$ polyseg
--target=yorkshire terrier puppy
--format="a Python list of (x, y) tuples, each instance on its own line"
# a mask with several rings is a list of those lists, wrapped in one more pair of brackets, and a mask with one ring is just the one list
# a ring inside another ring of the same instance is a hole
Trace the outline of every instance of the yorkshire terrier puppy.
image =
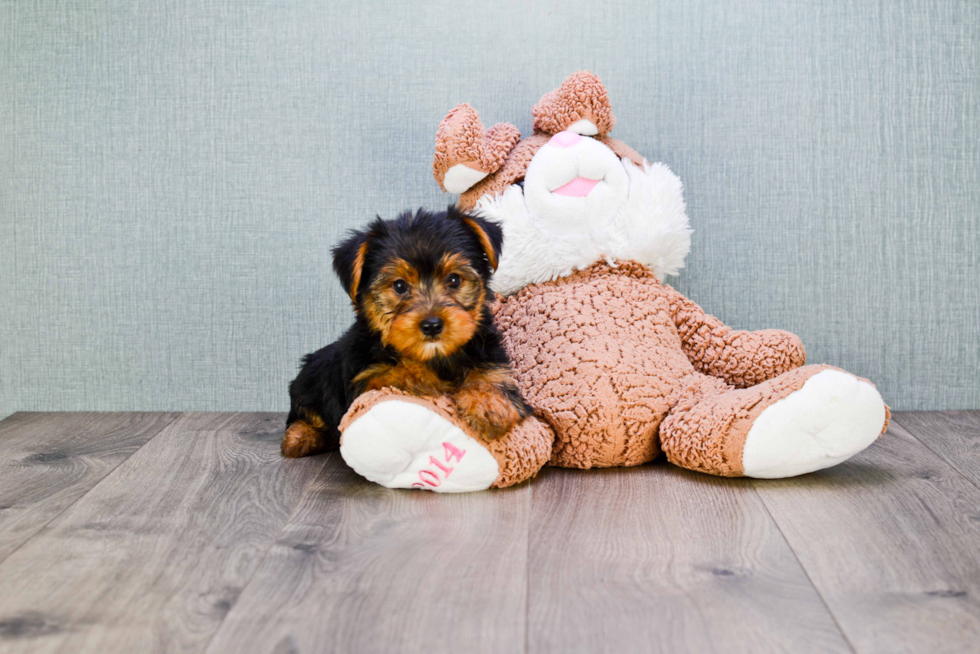
[(452, 395), (459, 417), (485, 438), (497, 439), (530, 414), (513, 380), (510, 364), (492, 320), (487, 284), (496, 267), (503, 239), (499, 226), (451, 207), (445, 212), (409, 211), (390, 221), (377, 219), (364, 231), (355, 232), (333, 250), (333, 267), (355, 307), (355, 322), (339, 340), (305, 357), (299, 375), (290, 384), (291, 407), (281, 448), (284, 457), (297, 457), (339, 449), (339, 422), (355, 398), (365, 391), (392, 386), (418, 396)]

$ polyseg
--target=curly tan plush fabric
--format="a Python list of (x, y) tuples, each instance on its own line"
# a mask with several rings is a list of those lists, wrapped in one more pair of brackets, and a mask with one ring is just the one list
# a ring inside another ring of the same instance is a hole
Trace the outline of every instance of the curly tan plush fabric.
[(473, 430), (464, 422), (456, 418), (454, 403), (450, 397), (426, 398), (416, 397), (394, 388), (368, 391), (356, 398), (340, 424), (341, 432), (379, 403), (394, 400), (416, 404), (432, 411), (456, 426), (487, 449), (497, 462), (499, 469), (498, 477), (491, 487), (500, 488), (511, 486), (533, 477), (550, 460), (554, 435), (547, 425), (532, 417), (526, 419), (501, 438), (494, 440), (487, 440)]
[(582, 119), (588, 120), (596, 126), (599, 135), (604, 136), (614, 127), (615, 120), (606, 90), (598, 77), (587, 71), (580, 71), (569, 76), (559, 88), (544, 95), (532, 110), (535, 132), (554, 134), (562, 131)]
[[(804, 349), (795, 334), (774, 330), (751, 332), (732, 330), (668, 286), (661, 284), (648, 268), (633, 262), (621, 262), (616, 268), (603, 263), (552, 282), (532, 285), (500, 302), (496, 316), (523, 395), (557, 433), (552, 465), (581, 468), (637, 465), (653, 459), (661, 450), (661, 425), (675, 407), (692, 409), (700, 398), (730, 394), (731, 388), (772, 379), (805, 363)], [(684, 448), (684, 421), (677, 421), (676, 433), (669, 444), (687, 455), (667, 454), (680, 465), (717, 474), (732, 474), (730, 460), (714, 451), (736, 441), (719, 435), (719, 444), (705, 444), (705, 454), (699, 458), (692, 447)], [(773, 402), (791, 391), (796, 378), (753, 390)], [(750, 401), (733, 397), (724, 406)]]
[(520, 134), (516, 127), (508, 123), (498, 123), (485, 132), (477, 111), (467, 104), (460, 104), (445, 116), (438, 130), (433, 165), (433, 174), (439, 184), (445, 190), (443, 182), (446, 172), (456, 164), (462, 164), (485, 173), (493, 173), (503, 165), (508, 155), (520, 140)]
[(684, 353), (699, 372), (723, 380), (737, 388), (748, 388), (771, 378), (776, 374), (802, 366), (807, 361), (803, 344), (795, 334), (779, 330), (764, 330), (749, 332), (733, 330), (714, 317), (706, 314), (694, 302), (673, 291), (671, 303), (671, 316), (680, 337)]

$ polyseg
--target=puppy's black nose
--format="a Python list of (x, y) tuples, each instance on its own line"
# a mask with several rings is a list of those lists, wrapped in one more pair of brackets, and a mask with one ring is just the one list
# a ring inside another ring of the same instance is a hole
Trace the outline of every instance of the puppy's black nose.
[(424, 319), (420, 322), (420, 329), (425, 336), (433, 337), (439, 334), (443, 329), (443, 322), (439, 317), (431, 316)]

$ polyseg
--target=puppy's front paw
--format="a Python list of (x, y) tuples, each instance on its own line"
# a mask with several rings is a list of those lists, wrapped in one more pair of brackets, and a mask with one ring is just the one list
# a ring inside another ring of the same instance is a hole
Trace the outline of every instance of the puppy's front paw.
[(489, 440), (495, 440), (510, 431), (523, 417), (510, 399), (489, 385), (479, 385), (475, 387), (465, 388), (456, 394), (454, 398), (458, 417), (464, 421), (477, 433)]

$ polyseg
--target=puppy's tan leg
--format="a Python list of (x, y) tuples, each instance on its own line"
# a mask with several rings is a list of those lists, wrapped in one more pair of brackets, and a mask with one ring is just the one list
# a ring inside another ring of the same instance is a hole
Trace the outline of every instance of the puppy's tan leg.
[(285, 432), (281, 446), (282, 456), (289, 458), (297, 458), (317, 453), (325, 448), (325, 440), (321, 431), (309, 424), (302, 419), (291, 424)]

